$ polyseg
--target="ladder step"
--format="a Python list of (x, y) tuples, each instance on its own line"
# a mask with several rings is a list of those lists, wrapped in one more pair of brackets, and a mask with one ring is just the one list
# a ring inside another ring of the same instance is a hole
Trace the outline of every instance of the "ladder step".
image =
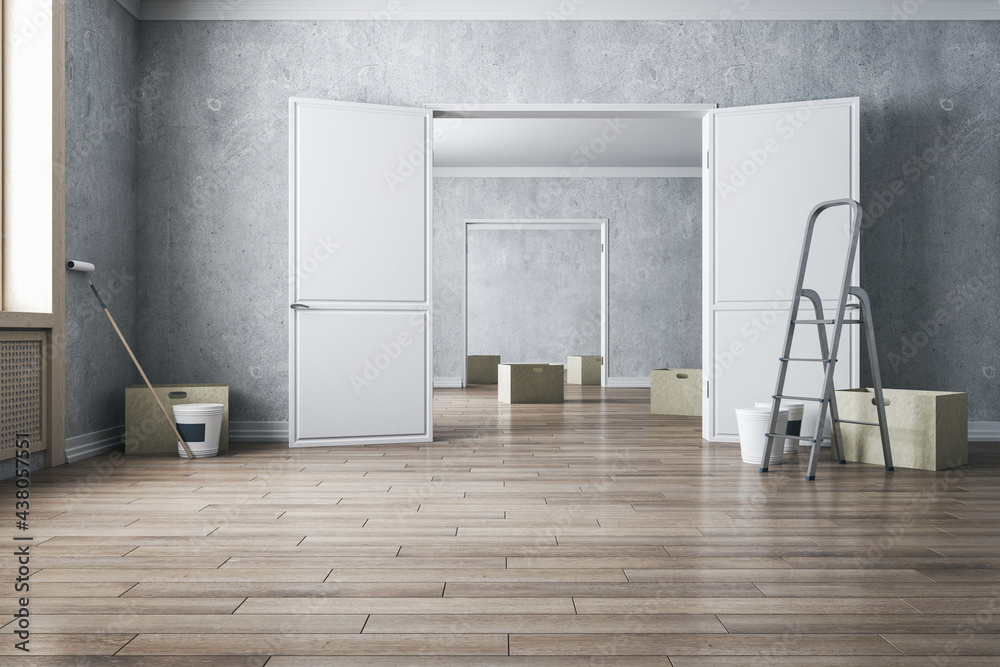
[(834, 324), (835, 320), (832, 319), (828, 320), (818, 320), (814, 319), (810, 320), (804, 319), (798, 319), (791, 322), (794, 324), (821, 324), (825, 325), (830, 324)]
[(800, 400), (811, 401), (824, 402), (824, 398), (809, 397), (786, 395), (772, 395), (772, 398), (785, 399)]
[(841, 419), (833, 420), (840, 423), (845, 423), (861, 425), (875, 426), (877, 427), (881, 425), (876, 422), (857, 421), (853, 420)]
[(786, 362), (792, 361), (799, 362), (822, 362), (827, 363), (831, 362), (831, 359), (815, 358), (791, 358), (779, 357), (779, 361)]
[[(774, 434), (766, 433), (764, 437), (769, 437), (791, 439), (800, 441), (813, 442), (817, 442), (817, 438), (810, 436), (798, 436), (782, 434)], [(819, 441), (826, 441), (831, 439), (828, 437), (824, 437), (819, 439)]]
[(862, 324), (864, 320), (856, 319), (852, 320), (846, 319), (841, 321), (844, 324)]

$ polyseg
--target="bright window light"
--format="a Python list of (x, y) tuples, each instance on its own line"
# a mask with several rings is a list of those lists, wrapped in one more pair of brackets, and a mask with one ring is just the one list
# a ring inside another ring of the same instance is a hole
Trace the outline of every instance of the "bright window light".
[(52, 143), (53, 127), (52, 102), (52, 0), (3, 0), (3, 311), (52, 313), (52, 248), (53, 212), (52, 203), (53, 181)]

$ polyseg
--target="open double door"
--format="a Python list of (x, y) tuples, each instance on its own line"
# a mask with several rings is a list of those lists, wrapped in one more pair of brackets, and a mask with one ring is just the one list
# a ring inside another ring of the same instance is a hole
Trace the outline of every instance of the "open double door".
[[(432, 110), (292, 98), (290, 102), (290, 379), (290, 443), (292, 447), (427, 441), (433, 440), (431, 306)], [(806, 218), (816, 202), (845, 197), (859, 198), (858, 98), (710, 110), (703, 120), (703, 367), (704, 371), (703, 436), (712, 441), (736, 441), (735, 409), (768, 399), (772, 393)], [(817, 230), (806, 286), (833, 296), (845, 257), (850, 222), (839, 212), (826, 214)], [(839, 357), (837, 386), (857, 386), (858, 339), (846, 330)], [(788, 393), (811, 396), (819, 387), (817, 369), (788, 377)]]

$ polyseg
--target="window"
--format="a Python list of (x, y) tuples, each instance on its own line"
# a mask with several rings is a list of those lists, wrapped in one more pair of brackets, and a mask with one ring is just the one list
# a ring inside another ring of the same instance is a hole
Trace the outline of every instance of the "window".
[(2, 27), (2, 195), (2, 257), (0, 261), (0, 284), (2, 288), (2, 310), (27, 313), (53, 313), (53, 262), (54, 224), (53, 189), (55, 176), (53, 146), (54, 123), (53, 90), (54, 13), (52, 0), (3, 0)]

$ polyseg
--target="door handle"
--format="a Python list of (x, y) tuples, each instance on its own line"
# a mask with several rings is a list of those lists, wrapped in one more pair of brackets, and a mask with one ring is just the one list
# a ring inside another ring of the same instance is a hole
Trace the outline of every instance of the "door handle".
[(305, 309), (311, 308), (307, 305), (298, 303), (293, 303), (295, 304), (291, 304), (290, 308), (294, 310)]

